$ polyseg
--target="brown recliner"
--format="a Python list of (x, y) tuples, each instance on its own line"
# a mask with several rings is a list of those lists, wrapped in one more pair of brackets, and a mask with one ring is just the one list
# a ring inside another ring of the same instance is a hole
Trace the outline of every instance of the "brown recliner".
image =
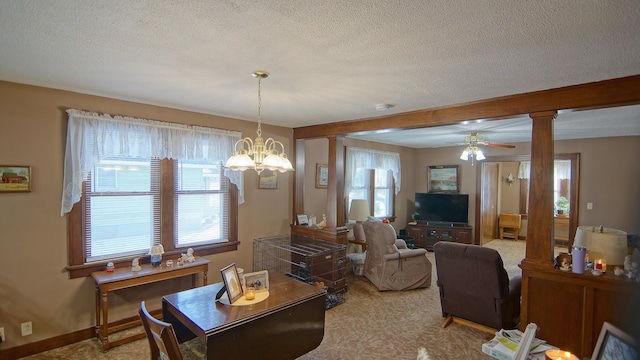
[[(441, 241), (434, 245), (437, 276), (437, 284), (439, 288), (442, 312), (443, 317), (447, 318), (442, 326), (445, 327), (453, 321), (459, 322), (493, 333), (499, 329), (511, 329), (516, 327), (519, 321), (520, 303), (521, 275), (510, 279), (504, 267), (501, 256), (496, 250), (480, 246)], [(484, 326), (473, 326), (479, 324)]]
[(395, 229), (389, 224), (378, 221), (367, 220), (363, 224), (367, 244), (367, 248), (363, 274), (381, 291), (392, 290), (404, 290), (429, 287), (431, 282), (432, 263), (426, 258), (426, 249), (418, 249), (412, 250), (407, 248), (403, 240), (397, 239)]

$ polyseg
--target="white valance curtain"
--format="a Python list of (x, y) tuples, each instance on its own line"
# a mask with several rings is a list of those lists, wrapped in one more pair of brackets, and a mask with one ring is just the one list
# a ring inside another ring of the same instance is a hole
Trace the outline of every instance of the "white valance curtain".
[[(554, 174), (555, 178), (560, 180), (565, 179), (571, 179), (571, 160), (554, 160)], [(520, 179), (530, 179), (530, 161), (523, 161), (519, 163), (518, 178)]]
[[(212, 164), (223, 164), (232, 153), (235, 142), (241, 138), (241, 132), (127, 117), (93, 113), (72, 109), (66, 110), (69, 114), (65, 157), (61, 216), (71, 211), (72, 206), (80, 200), (82, 193), (82, 182), (87, 179), (89, 172), (104, 158), (119, 156), (148, 159), (153, 158), (161, 158), (207, 161)], [(242, 174), (225, 169), (225, 174), (238, 188), (239, 203), (244, 203)]]
[(397, 195), (401, 188), (401, 165), (399, 153), (355, 147), (347, 147), (346, 151), (345, 168), (345, 196), (349, 194), (352, 188), (357, 169), (368, 169), (391, 170), (393, 174), (395, 185), (395, 194)]

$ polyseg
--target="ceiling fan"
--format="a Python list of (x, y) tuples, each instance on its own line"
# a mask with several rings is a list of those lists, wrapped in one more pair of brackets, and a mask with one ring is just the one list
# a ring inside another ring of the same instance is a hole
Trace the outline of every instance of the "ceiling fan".
[(465, 136), (464, 139), (466, 145), (473, 146), (481, 145), (498, 147), (507, 148), (515, 148), (515, 145), (499, 143), (484, 141), (484, 136), (478, 135), (478, 131), (473, 131), (470, 136)]
[(481, 150), (478, 145), (499, 147), (508, 148), (513, 148), (517, 147), (514, 145), (498, 143), (484, 141), (484, 138), (475, 131), (469, 136), (465, 136), (463, 145), (467, 145), (460, 157), (460, 159), (467, 161), (471, 158), (471, 163), (473, 167), (474, 160), (483, 160), (486, 158)]

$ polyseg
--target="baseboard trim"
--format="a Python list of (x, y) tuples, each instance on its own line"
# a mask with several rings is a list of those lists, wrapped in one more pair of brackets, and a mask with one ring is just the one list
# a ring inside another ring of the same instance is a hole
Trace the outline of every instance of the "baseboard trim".
[[(84, 329), (42, 340), (5, 349), (0, 349), (0, 358), (10, 360), (22, 358), (76, 343), (77, 342), (87, 340), (96, 337), (95, 332), (95, 327), (89, 327), (91, 328)], [(114, 322), (114, 324), (130, 322), (140, 318), (137, 316), (132, 317)], [(157, 317), (161, 317), (161, 310), (156, 310), (151, 312), (151, 314)], [(0, 344), (0, 348), (5, 344)]]

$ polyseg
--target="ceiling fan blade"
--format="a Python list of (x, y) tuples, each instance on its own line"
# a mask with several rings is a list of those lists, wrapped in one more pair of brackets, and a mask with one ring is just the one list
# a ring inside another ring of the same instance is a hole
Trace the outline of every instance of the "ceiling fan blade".
[(488, 142), (484, 142), (483, 144), (487, 146), (499, 147), (506, 148), (516, 148), (516, 146), (515, 145), (498, 143)]

